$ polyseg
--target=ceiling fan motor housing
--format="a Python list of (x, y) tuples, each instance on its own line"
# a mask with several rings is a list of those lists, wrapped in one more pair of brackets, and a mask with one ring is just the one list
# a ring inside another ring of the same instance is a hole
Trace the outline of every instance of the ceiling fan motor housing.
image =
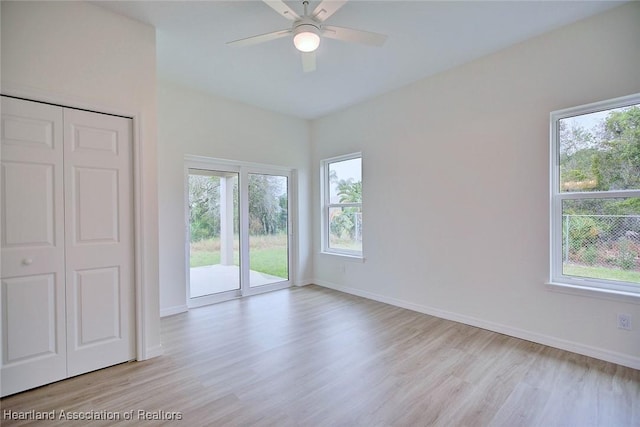
[(318, 48), (320, 41), (320, 34), (321, 32), (319, 24), (310, 19), (302, 19), (295, 22), (293, 26), (293, 39), (295, 47), (302, 52), (312, 52)]

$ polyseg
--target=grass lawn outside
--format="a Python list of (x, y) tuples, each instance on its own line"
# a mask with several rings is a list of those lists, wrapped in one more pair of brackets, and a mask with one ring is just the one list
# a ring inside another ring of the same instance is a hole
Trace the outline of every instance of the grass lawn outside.
[[(190, 255), (190, 268), (220, 264), (220, 252), (206, 251), (202, 250), (198, 251), (194, 251), (192, 248)], [(235, 259), (233, 264), (238, 265)]]
[[(267, 236), (250, 236), (250, 270), (256, 271), (267, 274), (286, 279), (288, 278), (288, 253), (287, 237), (286, 234)], [(190, 268), (219, 264), (220, 262), (220, 244), (219, 239), (215, 238), (191, 243), (190, 256)], [(234, 264), (239, 266), (239, 240), (237, 235), (234, 239)]]
[(262, 249), (258, 249), (250, 251), (250, 270), (261, 272), (267, 274), (285, 279), (288, 279), (288, 253), (286, 247), (273, 247), (275, 248)]
[(630, 270), (626, 270), (603, 267), (595, 266), (587, 266), (575, 264), (565, 263), (563, 265), (563, 274), (572, 276), (603, 279), (622, 281), (640, 284), (640, 271)]

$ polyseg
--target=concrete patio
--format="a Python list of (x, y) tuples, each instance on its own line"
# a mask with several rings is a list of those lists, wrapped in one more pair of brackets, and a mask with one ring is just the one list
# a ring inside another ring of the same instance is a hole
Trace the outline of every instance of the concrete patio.
[[(215, 265), (190, 268), (190, 297), (194, 298), (227, 291), (239, 289), (240, 285), (240, 274), (239, 267), (234, 265), (225, 265), (217, 264)], [(250, 270), (249, 284), (251, 288), (284, 281), (288, 279)]]

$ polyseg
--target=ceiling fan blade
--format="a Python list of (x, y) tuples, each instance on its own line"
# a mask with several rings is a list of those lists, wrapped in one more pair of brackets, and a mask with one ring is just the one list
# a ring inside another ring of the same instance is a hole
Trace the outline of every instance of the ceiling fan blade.
[(312, 16), (322, 22), (329, 18), (331, 16), (345, 4), (348, 0), (324, 0), (319, 4), (313, 12)]
[(282, 16), (289, 20), (294, 21), (301, 18), (298, 14), (281, 0), (263, 0), (264, 4), (265, 3), (277, 12)]
[(316, 70), (316, 55), (315, 51), (313, 52), (302, 52), (302, 59), (303, 71), (306, 72), (311, 72)]
[(263, 34), (228, 42), (225, 44), (239, 47), (252, 45), (261, 43), (287, 36), (291, 33), (291, 29), (286, 29), (264, 34)]
[(387, 35), (342, 27), (330, 26), (323, 26), (323, 36), (328, 38), (357, 43), (365, 44), (373, 46), (380, 46), (384, 44), (387, 38)]

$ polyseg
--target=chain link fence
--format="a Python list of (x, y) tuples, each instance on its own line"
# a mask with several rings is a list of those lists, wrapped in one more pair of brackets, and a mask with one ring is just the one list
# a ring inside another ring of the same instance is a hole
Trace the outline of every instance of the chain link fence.
[(591, 266), (596, 266), (635, 271), (640, 271), (640, 215), (573, 215), (565, 214), (563, 218), (563, 258), (565, 262)]
[(362, 242), (362, 213), (360, 212), (356, 212), (355, 215), (355, 240), (361, 242)]

